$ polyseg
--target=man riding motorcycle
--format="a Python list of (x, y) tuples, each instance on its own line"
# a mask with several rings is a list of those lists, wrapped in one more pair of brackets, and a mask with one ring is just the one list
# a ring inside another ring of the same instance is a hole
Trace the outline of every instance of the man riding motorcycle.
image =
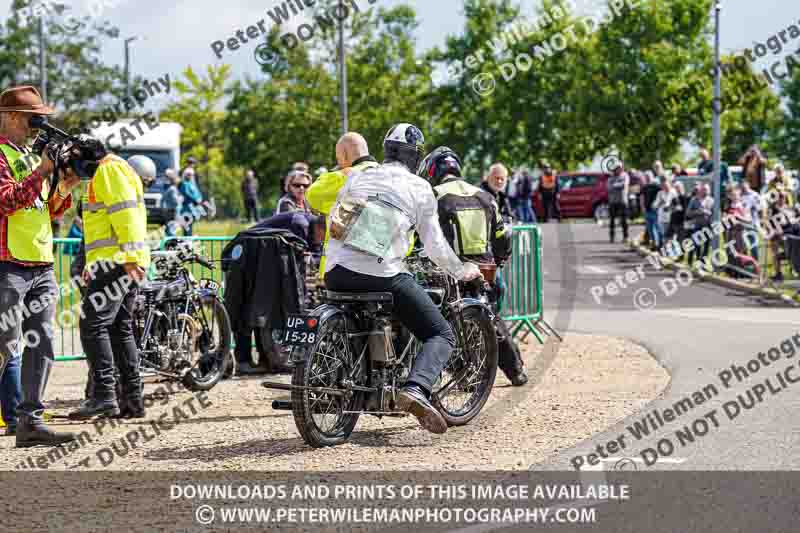
[[(428, 180), (433, 187), (437, 197), (439, 221), (445, 236), (462, 261), (503, 264), (511, 254), (511, 231), (504, 223), (498, 206), (491, 194), (464, 181), (461, 170), (461, 161), (457, 154), (447, 147), (439, 147), (429, 154), (419, 166), (418, 175)], [(499, 355), (499, 366), (514, 386), (523, 386), (528, 380), (516, 343), (502, 320), (496, 320)]]
[(328, 290), (351, 292), (392, 292), (394, 299), (394, 312), (399, 320), (423, 345), (405, 384), (398, 394), (398, 407), (416, 416), (423, 428), (435, 433), (445, 433), (448, 424), (430, 401), (432, 388), (445, 366), (455, 345), (455, 336), (449, 324), (424, 290), (407, 271), (404, 261), (414, 230), (419, 234), (430, 259), (457, 279), (471, 280), (481, 276), (478, 267), (470, 263), (462, 263), (448, 244), (439, 225), (436, 199), (429, 183), (411, 172), (417, 168), (423, 155), (424, 137), (416, 126), (404, 123), (391, 127), (384, 140), (385, 161), (381, 166), (352, 173), (340, 192), (330, 214), (330, 240), (326, 249), (327, 257), (325, 279)]

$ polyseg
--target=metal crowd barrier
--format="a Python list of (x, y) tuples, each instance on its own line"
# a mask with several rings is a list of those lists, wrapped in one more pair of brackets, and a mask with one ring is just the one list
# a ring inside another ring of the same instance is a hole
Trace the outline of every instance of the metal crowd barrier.
[[(515, 336), (533, 333), (539, 342), (544, 342), (540, 333), (549, 334), (540, 326), (543, 321), (542, 310), (542, 260), (541, 229), (534, 225), (518, 225), (512, 228), (513, 254), (501, 273), (506, 286), (506, 294), (501, 310), (501, 317), (512, 324), (511, 330)], [(80, 343), (77, 320), (79, 315), (80, 293), (73, 289), (69, 294), (60, 298), (56, 315), (56, 338), (54, 342), (56, 361), (71, 361), (84, 359)], [(59, 238), (55, 240), (56, 252), (55, 272), (59, 287), (70, 282), (70, 267), (81, 239)], [(203, 254), (218, 266), (223, 249), (233, 237), (197, 237), (178, 237), (183, 240), (202, 243)], [(223, 277), (221, 267), (211, 271), (199, 265), (192, 265), (191, 270), (194, 277), (214, 279), (222, 285)], [(166, 242), (175, 237), (167, 237), (160, 242), (158, 248), (163, 249)]]

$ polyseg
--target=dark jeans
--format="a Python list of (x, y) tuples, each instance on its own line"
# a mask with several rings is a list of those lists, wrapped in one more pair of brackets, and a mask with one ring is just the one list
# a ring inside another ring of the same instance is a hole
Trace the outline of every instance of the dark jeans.
[(422, 350), (417, 356), (407, 381), (420, 386), (429, 393), (445, 366), (455, 345), (455, 336), (449, 324), (424, 290), (408, 273), (385, 278), (366, 275), (351, 271), (341, 266), (337, 266), (325, 275), (326, 289), (343, 292), (392, 292), (394, 299), (394, 313), (399, 321), (422, 343)]
[(258, 220), (258, 205), (256, 199), (250, 199), (245, 201), (245, 218), (250, 221), (257, 222)]
[(141, 399), (142, 385), (139, 367), (139, 356), (133, 333), (133, 320), (132, 313), (136, 292), (136, 285), (132, 279), (126, 275), (123, 266), (110, 266), (106, 269), (99, 269), (87, 286), (86, 294), (82, 302), (82, 318), (80, 322), (80, 338), (94, 378), (93, 400), (102, 401), (112, 401), (117, 399), (115, 372), (115, 363), (119, 370), (122, 394), (126, 400), (133, 403)]
[[(12, 358), (21, 357), (21, 391), (22, 401), (17, 408), (18, 422), (29, 425), (43, 424), (43, 396), (54, 360), (53, 343), (53, 326), (58, 295), (58, 290), (52, 266), (25, 267), (7, 262), (0, 262), (0, 373)], [(6, 386), (13, 387), (17, 384), (13, 378), (3, 378), (4, 397), (8, 394), (18, 397), (20, 390), (6, 390)], [(20, 309), (15, 314), (13, 308)]]
[[(696, 242), (694, 246), (689, 252), (688, 260), (691, 267), (695, 261), (695, 256), (699, 260), (704, 260), (708, 256), (711, 244), (711, 239), (708, 237), (702, 245), (697, 245)], [(691, 234), (695, 234), (703, 229), (701, 227), (696, 227)]]
[(553, 191), (542, 190), (541, 194), (543, 207), (543, 222), (548, 222), (551, 216), (560, 220), (560, 216), (557, 203), (556, 193)]
[(515, 209), (517, 216), (518, 220), (524, 223), (535, 223), (536, 219), (535, 214), (532, 208), (532, 202), (530, 198), (526, 198), (517, 200), (517, 205)]
[(17, 426), (17, 409), (22, 400), (22, 392), (20, 372), (20, 357), (14, 357), (7, 363), (4, 371), (0, 371), (3, 375), (0, 379), (0, 409), (2, 412), (2, 418), (8, 428), (13, 428)]
[(499, 268), (497, 269), (494, 287), (497, 307), (499, 310), (503, 310), (505, 305), (505, 301), (507, 292), (507, 286), (502, 275), (502, 270)]
[(620, 217), (623, 236), (624, 241), (628, 239), (628, 207), (624, 204), (609, 204), (609, 225), (610, 239), (613, 243), (615, 236), (615, 227), (616, 219)]
[(649, 236), (651, 245), (658, 249), (660, 249), (663, 243), (663, 237), (660, 226), (658, 222), (658, 211), (650, 209), (645, 211), (646, 230)]
[(179, 217), (182, 226), (184, 231), (184, 236), (193, 236), (193, 226), (196, 219), (195, 210), (193, 205), (185, 208)]

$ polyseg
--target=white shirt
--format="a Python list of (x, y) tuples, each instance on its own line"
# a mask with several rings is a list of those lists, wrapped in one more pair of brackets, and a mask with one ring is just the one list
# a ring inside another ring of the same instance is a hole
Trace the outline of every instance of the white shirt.
[(741, 198), (745, 208), (747, 210), (751, 217), (753, 225), (760, 226), (761, 198), (759, 194), (751, 190), (750, 192), (742, 195)]
[(658, 210), (660, 223), (665, 224), (669, 223), (672, 207), (672, 200), (678, 195), (672, 188), (667, 191), (662, 189), (658, 193), (652, 207)]
[(402, 210), (407, 215), (400, 227), (396, 228), (391, 243), (391, 255), (381, 262), (377, 257), (344, 245), (341, 241), (331, 238), (326, 249), (326, 273), (338, 265), (358, 273), (379, 277), (389, 277), (408, 272), (403, 260), (411, 246), (411, 235), (416, 230), (430, 259), (439, 266), (458, 279), (463, 279), (465, 271), (464, 266), (446, 240), (439, 225), (438, 204), (431, 185), (424, 179), (411, 173), (399, 164), (391, 163), (352, 174), (338, 194), (337, 203), (347, 196), (365, 199), (378, 194)]

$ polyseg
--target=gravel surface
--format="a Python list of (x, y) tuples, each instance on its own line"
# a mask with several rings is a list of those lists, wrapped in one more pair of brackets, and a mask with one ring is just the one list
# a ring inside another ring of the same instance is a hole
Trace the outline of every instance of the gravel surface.
[[(524, 470), (562, 449), (567, 448), (642, 408), (667, 387), (669, 375), (642, 347), (618, 338), (570, 334), (561, 345), (553, 341), (542, 347), (534, 340), (520, 347), (532, 375), (540, 375), (525, 387), (513, 388), (500, 371), (492, 395), (478, 418), (465, 427), (452, 428), (443, 436), (432, 435), (421, 429), (414, 418), (383, 418), (362, 416), (348, 443), (334, 448), (312, 449), (299, 438), (291, 412), (271, 410), (272, 399), (287, 398), (289, 394), (262, 388), (262, 376), (239, 378), (223, 382), (203, 397), (181, 390), (157, 399), (145, 421), (127, 421), (99, 428), (90, 424), (69, 422), (56, 418), (51, 423), (55, 429), (82, 432), (88, 437), (79, 449), (68, 450), (62, 458), (46, 448), (16, 450), (13, 438), (0, 437), (0, 470), (11, 470), (34, 465), (51, 470), (74, 468), (79, 470), (184, 471), (224, 470), (228, 471), (451, 470)], [(57, 364), (48, 388), (49, 413), (62, 416), (79, 404), (87, 372), (83, 361)], [(145, 392), (152, 392), (165, 384), (148, 383)], [(179, 421), (177, 426), (158, 426), (159, 417), (164, 423)], [(126, 434), (133, 445), (124, 442)]]

